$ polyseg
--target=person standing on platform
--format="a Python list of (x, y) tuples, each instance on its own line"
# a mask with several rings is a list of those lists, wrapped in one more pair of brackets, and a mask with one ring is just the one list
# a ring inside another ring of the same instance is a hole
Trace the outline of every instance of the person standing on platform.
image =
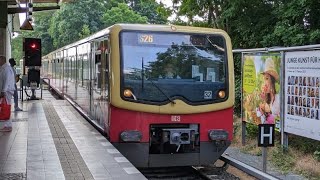
[[(22, 111), (22, 109), (18, 107), (18, 97), (17, 86), (15, 82), (15, 90), (13, 95), (14, 99), (14, 107), (15, 111)], [(9, 61), (10, 64), (14, 73), (15, 80), (17, 78), (16, 71), (14, 67), (16, 64), (15, 60), (12, 58), (10, 58)]]
[[(6, 63), (6, 57), (2, 55), (0, 55), (0, 98), (5, 98), (7, 103), (7, 104), (11, 104), (11, 100), (12, 96), (14, 93), (15, 89), (14, 84), (15, 84), (15, 80), (14, 73), (9, 63)], [(1, 123), (1, 127), (0, 131), (12, 131), (12, 120), (10, 119), (3, 122), (0, 122)]]

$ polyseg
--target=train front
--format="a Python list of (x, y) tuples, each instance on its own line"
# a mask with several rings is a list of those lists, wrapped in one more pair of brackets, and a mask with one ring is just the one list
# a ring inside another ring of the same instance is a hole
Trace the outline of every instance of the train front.
[[(110, 140), (118, 149), (124, 155), (137, 167), (152, 167), (202, 165), (210, 164), (216, 161), (230, 144), (232, 139), (233, 123), (234, 85), (233, 62), (230, 39), (224, 31), (211, 29), (174, 26), (144, 27), (119, 26), (114, 29), (112, 36), (113, 40), (119, 38), (118, 42), (112, 42), (110, 51), (114, 53), (110, 62), (112, 75), (111, 99), (109, 128), (110, 134)], [(119, 62), (114, 61), (118, 56)], [(117, 52), (117, 47), (119, 52), (117, 57)]]

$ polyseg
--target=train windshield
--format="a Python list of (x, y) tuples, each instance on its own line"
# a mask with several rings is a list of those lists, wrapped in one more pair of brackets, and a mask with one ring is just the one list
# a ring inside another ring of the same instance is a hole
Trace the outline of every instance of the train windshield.
[(227, 51), (224, 37), (220, 35), (204, 34), (163, 33), (147, 32), (137, 32), (125, 31), (120, 34), (121, 42), (120, 41), (121, 50), (121, 66), (122, 70), (121, 83), (121, 91), (123, 92), (128, 89), (135, 95), (131, 97), (122, 97), (123, 99), (131, 101), (136, 101), (148, 104), (164, 104), (176, 99), (180, 99), (189, 104), (208, 104), (224, 100), (218, 98), (218, 93), (221, 89), (227, 92)]

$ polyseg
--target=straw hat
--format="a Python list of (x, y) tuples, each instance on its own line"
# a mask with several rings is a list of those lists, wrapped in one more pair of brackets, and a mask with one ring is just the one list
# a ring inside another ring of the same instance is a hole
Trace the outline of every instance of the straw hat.
[(267, 73), (268, 74), (275, 78), (275, 80), (278, 80), (279, 78), (279, 76), (276, 70), (275, 69), (274, 60), (273, 62), (272, 58), (267, 58), (265, 64), (265, 71), (261, 73), (263, 74)]

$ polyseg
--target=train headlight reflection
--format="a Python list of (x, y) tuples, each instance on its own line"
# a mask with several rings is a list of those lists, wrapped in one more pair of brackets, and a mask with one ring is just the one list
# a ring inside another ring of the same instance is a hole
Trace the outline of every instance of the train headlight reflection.
[(136, 97), (130, 89), (125, 89), (123, 93), (124, 96), (128, 98), (133, 97), (134, 100), (138, 100), (137, 99)]

